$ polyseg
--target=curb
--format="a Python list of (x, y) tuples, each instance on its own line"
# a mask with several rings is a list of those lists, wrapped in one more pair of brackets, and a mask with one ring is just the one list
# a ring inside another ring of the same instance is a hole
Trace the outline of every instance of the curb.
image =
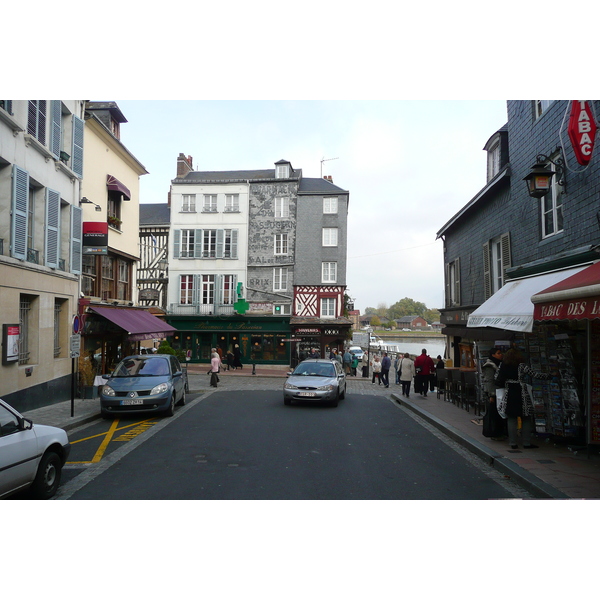
[(494, 468), (518, 482), (525, 489), (537, 498), (544, 499), (569, 499), (570, 497), (563, 492), (546, 483), (522, 467), (476, 440), (466, 435), (454, 427), (446, 423), (437, 417), (408, 400), (402, 398), (393, 393), (391, 397), (395, 402), (417, 414), (458, 443), (485, 461)]

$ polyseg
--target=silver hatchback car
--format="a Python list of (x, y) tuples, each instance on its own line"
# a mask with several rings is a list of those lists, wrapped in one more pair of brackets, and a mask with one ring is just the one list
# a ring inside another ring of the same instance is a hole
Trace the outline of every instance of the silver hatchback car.
[(331, 403), (333, 406), (337, 406), (339, 400), (344, 398), (346, 394), (346, 378), (342, 368), (338, 362), (325, 359), (309, 359), (300, 363), (293, 372), (289, 373), (284, 388), (284, 404), (290, 405), (292, 400), (305, 401), (322, 401)]

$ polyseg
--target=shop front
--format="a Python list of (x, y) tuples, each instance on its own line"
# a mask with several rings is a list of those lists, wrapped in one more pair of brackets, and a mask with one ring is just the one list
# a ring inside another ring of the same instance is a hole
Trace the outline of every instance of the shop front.
[(304, 317), (291, 317), (290, 325), (295, 348), (293, 349), (294, 357), (300, 360), (307, 358), (315, 349), (321, 358), (328, 358), (332, 349), (336, 349), (342, 353), (350, 338), (350, 333), (352, 324), (350, 320), (343, 317), (339, 317), (335, 319), (319, 319)]
[(233, 354), (238, 347), (242, 364), (290, 364), (290, 338), (289, 317), (255, 316), (232, 315), (225, 318), (209, 316), (200, 319), (171, 315), (168, 320), (177, 330), (172, 339), (172, 347), (184, 350), (192, 363), (208, 363), (210, 359), (211, 349), (216, 348), (225, 362), (228, 350)]

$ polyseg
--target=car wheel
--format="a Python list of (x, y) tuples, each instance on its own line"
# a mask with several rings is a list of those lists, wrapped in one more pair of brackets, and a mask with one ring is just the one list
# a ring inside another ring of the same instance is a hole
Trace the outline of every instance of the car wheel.
[(345, 384), (344, 389), (340, 396), (340, 399), (345, 399), (346, 395), (346, 386)]
[(171, 400), (169, 406), (165, 412), (165, 416), (171, 417), (174, 415), (175, 411), (175, 401), (176, 397), (174, 393), (171, 398)]
[(54, 452), (47, 452), (42, 458), (36, 476), (32, 485), (31, 490), (34, 496), (39, 499), (49, 499), (55, 494), (60, 484), (62, 464), (60, 457)]
[(179, 406), (184, 406), (186, 402), (186, 392), (184, 388), (180, 401), (176, 404)]

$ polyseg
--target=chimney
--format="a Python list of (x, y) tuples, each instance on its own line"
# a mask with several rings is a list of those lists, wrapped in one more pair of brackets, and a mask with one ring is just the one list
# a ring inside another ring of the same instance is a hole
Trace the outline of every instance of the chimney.
[(332, 180), (332, 176), (330, 175), (325, 175), (327, 176), (323, 176), (323, 178), (331, 183), (333, 183)]
[(180, 153), (177, 159), (177, 178), (182, 178), (186, 176), (190, 172), (193, 170), (192, 165), (192, 157), (190, 156), (186, 157), (183, 153)]

